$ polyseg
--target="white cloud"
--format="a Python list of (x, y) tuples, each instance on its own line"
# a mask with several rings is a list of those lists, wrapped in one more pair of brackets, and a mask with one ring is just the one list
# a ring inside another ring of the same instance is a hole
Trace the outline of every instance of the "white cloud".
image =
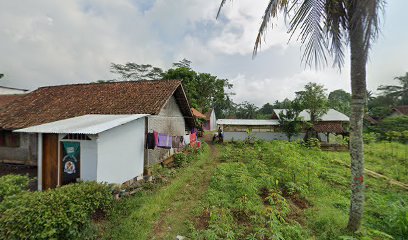
[[(299, 45), (294, 42), (287, 44), (288, 37), (282, 16), (277, 20), (274, 30), (268, 30), (265, 44), (255, 60), (251, 60), (253, 45), (267, 0), (256, 1), (242, 0), (226, 4), (219, 20), (215, 19), (219, 1), (195, 0), (142, 0), (80, 0), (64, 1), (44, 0), (32, 1), (14, 0), (0, 2), (0, 51), (3, 55), (0, 59), (0, 72), (7, 74), (1, 81), (3, 85), (25, 88), (35, 88), (39, 86), (92, 81), (113, 78), (108, 68), (111, 62), (127, 62), (148, 63), (165, 68), (171, 66), (172, 62), (185, 58), (192, 60), (195, 68), (200, 71), (213, 73), (223, 78), (230, 78), (234, 84), (235, 100), (240, 101), (247, 100), (252, 101), (258, 105), (291, 96), (309, 81), (324, 83), (329, 90), (341, 88), (349, 89), (349, 73), (347, 64), (341, 74), (330, 68), (322, 71), (304, 70), (301, 66)], [(408, 51), (406, 40), (408, 32), (401, 31), (403, 11), (408, 3), (397, 1), (388, 4), (392, 14), (386, 20), (383, 35), (374, 46), (368, 69), (368, 87), (373, 90), (380, 84), (393, 83), (393, 77), (404, 74), (408, 69), (406, 58)]]

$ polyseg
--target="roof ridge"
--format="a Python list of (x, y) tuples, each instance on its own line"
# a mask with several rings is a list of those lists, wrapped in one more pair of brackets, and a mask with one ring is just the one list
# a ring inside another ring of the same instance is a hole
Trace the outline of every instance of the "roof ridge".
[(57, 85), (43, 86), (38, 88), (38, 89), (53, 88), (63, 87), (70, 86), (76, 86), (95, 85), (109, 85), (114, 84), (137, 83), (141, 83), (152, 82), (150, 83), (159, 82), (168, 82), (172, 81), (177, 82), (182, 82), (182, 80), (178, 79), (161, 79), (159, 80), (140, 80), (122, 81), (102, 82), (95, 82), (81, 83), (65, 84)]

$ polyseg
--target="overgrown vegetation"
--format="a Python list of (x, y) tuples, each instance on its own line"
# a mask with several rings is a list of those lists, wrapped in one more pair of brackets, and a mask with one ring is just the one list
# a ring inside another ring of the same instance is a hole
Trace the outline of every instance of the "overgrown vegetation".
[(28, 176), (16, 175), (15, 175), (9, 174), (11, 175), (7, 175), (0, 177), (0, 203), (5, 197), (14, 195), (22, 192), (28, 190), (28, 187), (30, 180)]
[(91, 217), (97, 213), (101, 214), (109, 210), (113, 201), (111, 186), (92, 182), (81, 183), (68, 185), (51, 190), (40, 192), (23, 192), (5, 197), (0, 204), (0, 239), (75, 239), (93, 237), (94, 233), (90, 227)]
[(165, 213), (169, 208), (183, 192), (187, 185), (197, 178), (197, 173), (206, 174), (199, 170), (211, 162), (208, 146), (205, 143), (201, 149), (188, 148), (186, 152), (175, 155), (175, 168), (163, 167), (157, 164), (153, 170), (154, 182), (143, 184), (143, 190), (130, 197), (123, 199), (115, 205), (109, 215), (108, 221), (103, 222), (97, 225), (99, 232), (98, 238), (109, 239), (151, 239), (154, 235), (154, 228), (157, 221), (164, 217)]
[[(236, 143), (225, 146), (221, 159), (222, 163), (216, 171), (212, 179), (205, 201), (199, 208), (197, 215), (205, 224), (191, 224), (191, 239), (307, 239), (311, 238), (326, 239), (404, 239), (408, 236), (407, 220), (408, 208), (408, 197), (406, 193), (383, 180), (367, 178), (367, 202), (362, 229), (354, 235), (346, 231), (348, 217), (350, 190), (350, 170), (343, 165), (349, 165), (350, 158), (347, 153), (322, 152), (314, 148), (309, 148), (300, 143), (276, 142), (257, 142), (253, 144)], [(369, 168), (380, 161), (383, 166), (390, 166), (390, 160), (395, 158), (391, 155), (381, 154), (382, 143), (369, 145), (366, 149), (367, 157), (367, 164)], [(402, 158), (394, 161), (401, 168), (407, 169)], [(397, 151), (400, 155), (404, 145), (400, 144)], [(393, 173), (385, 172), (390, 177), (395, 177)]]

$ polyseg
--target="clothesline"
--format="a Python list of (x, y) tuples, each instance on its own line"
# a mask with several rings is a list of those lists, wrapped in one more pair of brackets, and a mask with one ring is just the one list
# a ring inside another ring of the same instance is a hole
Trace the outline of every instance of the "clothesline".
[(195, 132), (190, 133), (192, 134), (186, 134), (182, 136), (173, 136), (168, 134), (160, 133), (156, 131), (152, 131), (154, 132), (147, 133), (147, 137), (146, 146), (149, 149), (155, 149), (156, 147), (161, 148), (167, 149), (176, 148), (178, 149), (188, 145), (195, 145), (197, 141), (197, 133)]

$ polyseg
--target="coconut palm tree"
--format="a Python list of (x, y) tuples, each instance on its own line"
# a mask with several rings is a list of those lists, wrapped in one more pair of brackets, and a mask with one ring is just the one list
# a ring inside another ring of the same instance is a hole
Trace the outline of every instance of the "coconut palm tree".
[[(352, 183), (352, 190), (348, 229), (354, 231), (359, 230), (363, 213), (364, 195), (364, 148), (362, 134), (363, 126), (364, 106), (366, 102), (366, 66), (368, 54), (372, 41), (378, 36), (380, 12), (385, 4), (385, 0), (270, 0), (267, 4), (254, 46), (253, 57), (257, 54), (268, 27), (271, 26), (271, 22), (279, 13), (283, 13), (289, 24), (288, 32), (292, 35), (297, 34), (304, 48), (302, 60), (309, 66), (313, 65), (320, 67), (327, 65), (329, 56), (333, 58), (333, 65), (341, 68), (344, 64), (345, 48), (350, 46), (351, 74), (351, 85), (352, 93), (350, 127), (351, 131), (350, 138), (350, 143)], [(218, 17), (227, 0), (222, 0), (216, 17)]]
[(387, 96), (391, 97), (395, 97), (400, 99), (400, 105), (404, 105), (408, 104), (408, 72), (403, 76), (395, 77), (394, 80), (398, 80), (400, 83), (400, 85), (391, 85), (381, 86), (376, 90), (380, 90), (384, 92)]

